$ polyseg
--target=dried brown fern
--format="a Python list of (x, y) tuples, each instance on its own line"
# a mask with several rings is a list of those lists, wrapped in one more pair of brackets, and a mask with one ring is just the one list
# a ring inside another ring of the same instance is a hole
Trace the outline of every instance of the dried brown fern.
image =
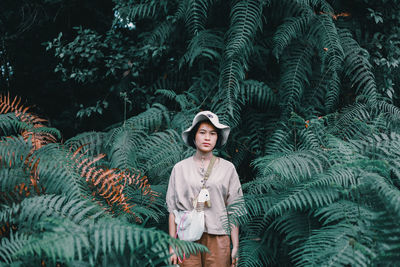
[[(29, 139), (33, 147), (25, 159), (25, 164), (32, 174), (30, 179), (31, 183), (29, 186), (33, 187), (36, 192), (40, 194), (41, 190), (38, 185), (38, 181), (37, 168), (38, 161), (36, 161), (36, 164), (32, 164), (33, 161), (31, 157), (34, 152), (49, 143), (54, 143), (58, 140), (51, 133), (29, 130), (24, 129), (19, 133), (26, 142), (27, 142)], [(7, 95), (3, 94), (0, 94), (0, 114), (4, 114), (12, 112), (23, 122), (29, 125), (33, 129), (38, 129), (46, 126), (43, 124), (46, 120), (34, 115), (28, 111), (30, 107), (24, 107), (21, 103), (21, 98), (16, 96), (12, 100), (11, 98), (9, 92)], [(12, 161), (9, 164), (10, 168), (12, 165)]]
[[(83, 146), (81, 146), (73, 153), (73, 157), (78, 164), (78, 169), (79, 167), (81, 177), (85, 178), (93, 192), (92, 195), (99, 198), (104, 199), (108, 206), (110, 211), (114, 205), (118, 206), (125, 212), (135, 215), (132, 209), (136, 204), (128, 203), (130, 199), (125, 196), (124, 189), (128, 186), (134, 186), (142, 191), (142, 194), (149, 197), (149, 201), (148, 205), (152, 204), (157, 196), (157, 193), (151, 190), (151, 186), (148, 184), (148, 180), (146, 176), (142, 176), (139, 171), (133, 173), (127, 170), (123, 171), (116, 169), (102, 168), (94, 164), (106, 156), (103, 153), (92, 159), (83, 158), (83, 155), (87, 153), (83, 151)], [(136, 217), (138, 221), (140, 219)]]

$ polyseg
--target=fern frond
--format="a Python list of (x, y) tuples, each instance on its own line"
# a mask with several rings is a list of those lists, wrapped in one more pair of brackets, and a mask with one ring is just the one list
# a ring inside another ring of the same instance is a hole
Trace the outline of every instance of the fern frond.
[(165, 10), (166, 4), (167, 6), (167, 1), (163, 0), (158, 1), (149, 1), (138, 3), (127, 2), (126, 4), (118, 4), (115, 9), (118, 13), (118, 17), (115, 18), (115, 20), (123, 19), (126, 21), (136, 21), (141, 19), (150, 17), (154, 17), (158, 15), (160, 11)]
[(140, 169), (144, 170), (151, 177), (158, 178), (162, 177), (170, 172), (174, 164), (179, 161), (183, 159), (184, 156), (188, 156), (188, 152), (193, 153), (191, 149), (184, 152), (183, 147), (179, 145), (181, 138), (179, 134), (175, 131), (171, 129), (162, 132), (158, 132), (150, 135), (138, 152), (141, 158), (142, 163), (140, 165)]
[[(11, 192), (18, 188), (22, 183), (25, 185), (29, 185), (30, 180), (29, 173), (27, 173), (21, 168), (1, 168), (0, 171), (0, 192)], [(21, 195), (23, 191), (21, 189)]]
[(85, 182), (76, 170), (77, 163), (71, 158), (71, 153), (57, 144), (49, 144), (36, 151), (33, 156), (31, 165), (37, 168), (37, 174), (40, 179), (40, 184), (46, 188), (46, 192), (52, 194), (62, 194), (71, 198), (78, 198), (83, 195), (84, 195), (87, 190), (85, 186)]
[[(57, 129), (45, 127), (42, 123), (47, 120), (42, 119), (37, 116), (27, 112), (29, 108), (27, 107), (25, 108), (20, 104), (21, 100), (18, 96), (11, 100), (10, 95), (6, 95), (0, 94), (0, 114), (10, 112), (14, 113), (17, 118), (25, 124), (18, 124), (23, 125), (22, 130), (23, 130), (22, 135), (25, 139), (32, 138), (32, 143), (36, 149), (47, 143), (56, 141), (56, 137), (60, 138), (61, 134)], [(12, 121), (8, 120), (8, 124)], [(4, 126), (0, 126), (2, 128)]]
[(270, 174), (277, 174), (289, 182), (294, 183), (298, 183), (302, 179), (309, 178), (314, 175), (322, 172), (324, 168), (328, 163), (328, 158), (326, 154), (322, 152), (318, 151), (309, 150), (307, 151), (297, 151), (290, 153), (275, 154), (271, 156), (266, 156), (257, 158), (253, 163), (253, 164), (259, 171), (262, 176), (266, 176)]
[(296, 47), (291, 47), (288, 56), (285, 58), (283, 72), (281, 78), (280, 84), (281, 105), (284, 112), (284, 116), (295, 110), (301, 101), (301, 99), (305, 89), (305, 87), (309, 85), (309, 78), (311, 74), (311, 61), (313, 50), (311, 46), (306, 44), (297, 44)]
[(274, 259), (274, 255), (273, 255), (269, 246), (260, 240), (257, 240), (260, 238), (255, 238), (253, 239), (248, 239), (240, 240), (240, 244), (239, 259), (239, 266), (259, 267), (262, 266), (271, 266), (275, 263)]
[(119, 221), (109, 220), (103, 220), (91, 227), (90, 231), (94, 245), (94, 257), (96, 258), (101, 254), (105, 255), (114, 250), (121, 253), (124, 249), (128, 249), (131, 254), (139, 253), (148, 255), (148, 256), (167, 253), (170, 244), (177, 249), (177, 254), (182, 256), (183, 252), (188, 255), (197, 253), (199, 251), (205, 251), (205, 247), (193, 242), (185, 242), (172, 238), (166, 233), (162, 231), (150, 228), (150, 229), (134, 225), (125, 224)]
[(250, 105), (262, 111), (265, 111), (277, 105), (277, 100), (276, 95), (269, 86), (262, 82), (254, 80), (247, 80), (242, 83), (241, 90), (241, 96), (245, 105)]
[[(221, 71), (219, 83), (219, 100), (221, 101), (222, 105), (221, 115), (225, 113), (224, 117), (230, 116), (235, 119), (234, 114), (236, 109), (235, 106), (237, 106), (237, 97), (240, 91), (240, 83), (244, 78), (244, 73), (245, 67), (240, 57), (235, 57), (235, 58), (223, 60), (221, 66), (222, 71)], [(212, 110), (218, 110), (215, 106)], [(225, 119), (229, 122), (229, 117)]]
[(143, 38), (148, 44), (160, 46), (166, 42), (175, 29), (175, 25), (169, 20), (164, 20), (166, 21), (161, 22), (153, 31), (148, 34), (143, 34)]
[[(316, 208), (324, 206), (334, 202), (339, 198), (339, 194), (338, 190), (332, 187), (321, 187), (323, 186), (316, 187), (312, 184), (305, 184), (294, 186), (279, 195), (271, 196), (255, 196), (250, 198), (246, 198), (246, 207), (249, 212), (249, 215), (254, 216), (258, 216), (262, 215), (267, 216), (280, 216), (289, 211), (300, 211), (306, 208)], [(241, 220), (239, 216), (239, 221)]]
[(144, 127), (148, 129), (149, 131), (153, 131), (159, 129), (164, 122), (168, 125), (169, 121), (170, 121), (169, 117), (169, 113), (166, 107), (161, 104), (157, 103), (156, 102), (153, 106), (144, 112), (139, 114), (139, 115), (132, 117), (126, 121), (126, 125), (129, 127)]
[(193, 77), (193, 80), (186, 94), (194, 101), (196, 106), (200, 107), (202, 106), (208, 109), (211, 109), (205, 105), (210, 98), (216, 93), (217, 89), (218, 91), (219, 73), (218, 66), (211, 66), (211, 69), (204, 70), (200, 72), (198, 76)]
[(336, 106), (339, 100), (340, 90), (340, 79), (338, 74), (336, 71), (331, 74), (332, 75), (328, 75), (326, 86), (323, 82), (322, 85), (325, 89), (324, 91), (326, 92), (324, 97), (325, 101), (325, 105), (327, 112), (332, 112)]
[(159, 89), (154, 93), (156, 94), (160, 94), (171, 100), (173, 100), (178, 103), (182, 111), (186, 111), (189, 109), (193, 109), (195, 108), (194, 101), (190, 101), (193, 99), (191, 99), (189, 94), (176, 94), (173, 90), (163, 89)]
[(19, 205), (19, 214), (15, 218), (18, 222), (20, 227), (30, 229), (39, 222), (44, 220), (49, 217), (51, 217), (62, 220), (64, 219), (68, 219), (78, 225), (87, 225), (91, 221), (95, 219), (105, 212), (97, 206), (93, 205), (89, 201), (80, 199), (72, 199), (68, 200), (66, 197), (58, 195), (44, 195), (24, 199)]
[(393, 217), (391, 212), (389, 211), (387, 212), (381, 212), (375, 219), (371, 228), (374, 237), (377, 242), (377, 256), (373, 260), (373, 264), (385, 266), (397, 266), (400, 262), (399, 254), (400, 252), (400, 226), (399, 221), (397, 217)]
[(84, 177), (91, 187), (95, 198), (102, 199), (110, 206), (110, 211), (115, 205), (122, 211), (135, 216), (132, 212), (131, 208), (135, 205), (126, 195), (126, 187), (131, 186), (141, 191), (142, 195), (147, 195), (149, 196), (147, 205), (151, 203), (156, 195), (151, 189), (146, 176), (141, 175), (140, 171), (129, 170), (121, 171), (113, 169), (105, 169), (97, 167), (92, 167), (90, 162), (82, 168), (81, 176)]
[(327, 132), (334, 135), (338, 137), (345, 137), (349, 139), (354, 138), (365, 135), (365, 131), (369, 132), (368, 131), (367, 126), (364, 122), (370, 121), (371, 116), (367, 105), (362, 103), (355, 103), (354, 105), (346, 107), (337, 117), (333, 119), (334, 116), (328, 117), (328, 126)]
[(137, 156), (138, 158), (137, 151), (147, 136), (147, 135), (143, 130), (134, 128), (134, 129), (122, 126), (114, 129), (110, 131), (109, 140), (107, 145), (108, 151), (108, 155), (110, 162), (110, 167), (119, 169), (123, 170), (130, 169), (134, 169), (138, 167)]
[(4, 137), (0, 139), (0, 165), (8, 167), (18, 167), (16, 166), (22, 167), (30, 152), (32, 148), (31, 142), (25, 140), (21, 137)]
[(261, 29), (262, 25), (262, 12), (265, 1), (254, 0), (244, 1), (238, 0), (240, 1), (235, 1), (232, 7), (230, 16), (231, 18), (231, 25), (227, 33), (228, 37), (225, 54), (227, 58), (231, 58), (235, 56), (244, 53), (244, 50), (252, 46), (251, 43), (258, 29)]
[(20, 98), (16, 96), (11, 100), (10, 94), (8, 93), (7, 95), (3, 94), (0, 94), (0, 114), (5, 114), (11, 112), (19, 113), (25, 114), (29, 108), (27, 106), (26, 108), (21, 105), (21, 98)]
[(293, 255), (299, 266), (308, 266), (312, 265), (327, 266), (342, 266), (346, 265), (363, 266), (369, 266), (370, 260), (365, 251), (368, 251), (370, 255), (372, 254), (370, 250), (361, 244), (357, 242), (357, 230), (355, 226), (348, 224), (337, 224), (333, 226), (327, 226), (317, 230), (314, 230), (310, 238), (299, 247), (293, 250)]
[(196, 36), (197, 34), (205, 29), (205, 23), (207, 19), (207, 15), (209, 7), (213, 2), (215, 0), (187, 0), (187, 3), (188, 2), (186, 6), (187, 8), (185, 14), (185, 23), (191, 35)]
[[(69, 139), (65, 142), (65, 146), (69, 148), (72, 151), (76, 151), (81, 148), (84, 147), (85, 154), (89, 156), (96, 156), (105, 152), (104, 146), (108, 136), (106, 133), (100, 132), (86, 132), (79, 134)], [(112, 141), (112, 136), (111, 139)]]
[(9, 113), (5, 114), (0, 114), (0, 128), (2, 132), (2, 135), (7, 135), (5, 136), (17, 134), (20, 130), (20, 129), (24, 129), (28, 126), (26, 123), (22, 122), (16, 117), (14, 113)]
[(307, 32), (309, 25), (310, 21), (312, 20), (313, 16), (301, 16), (299, 17), (291, 17), (286, 19), (284, 23), (279, 26), (275, 33), (273, 37), (273, 49), (272, 53), (278, 60), (282, 53), (285, 48), (291, 43), (293, 39), (296, 39), (303, 35)]
[(400, 121), (400, 108), (392, 104), (382, 101), (377, 101), (376, 106), (377, 111), (379, 112), (383, 112), (388, 115), (388, 119), (391, 120), (396, 121)]
[(37, 223), (36, 227), (42, 231), (42, 233), (31, 238), (25, 244), (23, 248), (18, 249), (14, 255), (14, 257), (31, 255), (37, 254), (39, 257), (46, 256), (54, 263), (58, 260), (60, 260), (69, 262), (75, 259), (82, 260), (85, 252), (90, 250), (91, 245), (88, 236), (87, 228), (74, 223), (66, 219), (63, 220), (48, 218)]
[(218, 61), (221, 57), (222, 50), (224, 46), (223, 39), (223, 35), (221, 31), (213, 30), (202, 30), (197, 33), (190, 41), (188, 48), (186, 52), (181, 59), (179, 64), (181, 69), (183, 63), (188, 63), (191, 68), (196, 59), (200, 58), (204, 58), (208, 59), (212, 62), (213, 61)]
[(326, 69), (336, 71), (342, 68), (342, 63), (344, 59), (345, 54), (343, 50), (337, 30), (335, 25), (333, 22), (331, 17), (327, 15), (319, 15), (315, 17), (315, 23), (310, 23), (311, 26), (309, 34), (318, 38), (319, 53), (322, 60), (322, 70)]
[(391, 212), (391, 214), (400, 217), (400, 190), (396, 187), (387, 182), (383, 177), (377, 174), (368, 173), (364, 173), (365, 177), (364, 178), (370, 185), (372, 190), (376, 191), (381, 199), (385, 204), (385, 209)]
[(346, 76), (348, 76), (351, 82), (351, 86), (356, 88), (356, 93), (364, 95), (373, 102), (375, 102), (378, 95), (373, 72), (371, 70), (372, 67), (367, 58), (368, 56), (368, 52), (360, 47), (349, 32), (344, 30), (340, 30), (339, 32), (340, 39), (343, 49), (345, 53), (344, 68), (344, 72)]
[[(240, 99), (236, 99), (237, 93), (229, 93), (230, 88), (226, 91), (220, 90), (216, 96), (212, 99), (213, 106), (212, 104), (211, 110), (216, 114), (217, 114), (221, 123), (228, 125), (233, 129), (239, 125), (241, 118), (241, 104)], [(237, 91), (237, 88), (233, 89)]]
[(371, 211), (371, 210), (364, 206), (359, 205), (353, 201), (345, 200), (340, 200), (325, 207), (320, 208), (315, 211), (315, 214), (323, 224), (325, 226), (331, 225), (335, 223), (346, 223), (344, 222), (352, 223), (356, 223), (361, 220), (366, 220), (371, 221), (375, 219), (376, 217), (375, 213)]
[(15, 258), (16, 258), (15, 255), (19, 250), (23, 249), (26, 245), (31, 239), (28, 235), (16, 233), (11, 233), (9, 239), (5, 238), (1, 238), (0, 249), (0, 257), (2, 261), (8, 263), (8, 264), (12, 263)]
[(292, 141), (292, 132), (294, 131), (285, 126), (280, 127), (276, 127), (279, 128), (275, 130), (267, 143), (265, 147), (266, 151), (265, 150), (266, 155), (272, 155), (275, 153), (289, 153), (295, 150), (295, 146)]

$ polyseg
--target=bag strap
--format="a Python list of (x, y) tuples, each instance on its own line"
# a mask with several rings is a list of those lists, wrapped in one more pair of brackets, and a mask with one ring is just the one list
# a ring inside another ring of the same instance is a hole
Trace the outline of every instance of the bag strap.
[(209, 177), (211, 173), (213, 167), (216, 160), (216, 157), (213, 155), (209, 163), (208, 168), (203, 178), (203, 188), (205, 188), (205, 184)]

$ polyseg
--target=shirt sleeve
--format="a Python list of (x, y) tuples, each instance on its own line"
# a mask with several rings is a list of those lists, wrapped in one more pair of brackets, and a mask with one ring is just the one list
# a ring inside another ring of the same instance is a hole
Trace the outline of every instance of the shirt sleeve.
[(233, 169), (231, 177), (229, 184), (227, 197), (226, 201), (226, 205), (228, 206), (232, 204), (235, 204), (233, 208), (228, 208), (228, 214), (232, 215), (234, 213), (237, 215), (241, 215), (247, 213), (245, 209), (245, 206), (243, 200), (243, 194), (241, 184), (236, 170), (233, 166)]
[(166, 202), (168, 211), (172, 214), (173, 210), (177, 210), (176, 203), (176, 197), (175, 178), (175, 167), (174, 167), (171, 173), (170, 177), (167, 191), (166, 196)]
[(229, 205), (233, 203), (236, 200), (243, 196), (240, 180), (235, 168), (233, 167), (231, 178), (229, 182), (228, 192), (227, 197), (226, 204)]

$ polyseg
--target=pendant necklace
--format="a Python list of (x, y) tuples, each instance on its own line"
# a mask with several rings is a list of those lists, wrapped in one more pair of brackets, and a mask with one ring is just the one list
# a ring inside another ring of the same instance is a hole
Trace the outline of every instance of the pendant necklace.
[(204, 163), (204, 156), (202, 156), (201, 159), (201, 165), (200, 169), (201, 175), (205, 176), (204, 175), (205, 170)]

